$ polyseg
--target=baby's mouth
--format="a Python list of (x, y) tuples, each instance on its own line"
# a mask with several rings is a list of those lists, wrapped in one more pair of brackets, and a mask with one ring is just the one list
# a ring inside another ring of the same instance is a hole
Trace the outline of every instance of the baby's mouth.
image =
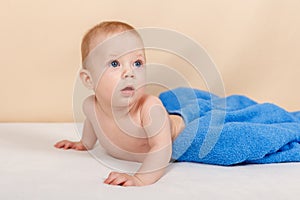
[(128, 86), (124, 88), (120, 91), (134, 91), (134, 87), (132, 86)]
[(132, 86), (126, 86), (125, 88), (121, 89), (122, 94), (127, 95), (125, 96), (129, 95), (130, 96), (134, 94), (135, 90), (136, 89)]

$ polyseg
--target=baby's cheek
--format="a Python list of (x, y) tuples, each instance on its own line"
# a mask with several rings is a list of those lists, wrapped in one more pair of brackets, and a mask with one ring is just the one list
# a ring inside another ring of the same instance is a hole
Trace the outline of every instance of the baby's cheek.
[(146, 72), (143, 68), (143, 70), (139, 70), (139, 69), (135, 72), (136, 78), (137, 78), (139, 82), (146, 82)]
[(101, 76), (99, 77), (95, 85), (96, 85), (96, 89), (95, 92), (99, 92), (112, 93), (116, 87), (118, 82), (115, 77), (108, 75), (110, 74), (105, 73)]
[(113, 96), (113, 89), (114, 91), (113, 87), (110, 86), (106, 84), (105, 85), (100, 82), (97, 86), (95, 90), (95, 94), (98, 100), (99, 99), (106, 101), (111, 101), (111, 100)]

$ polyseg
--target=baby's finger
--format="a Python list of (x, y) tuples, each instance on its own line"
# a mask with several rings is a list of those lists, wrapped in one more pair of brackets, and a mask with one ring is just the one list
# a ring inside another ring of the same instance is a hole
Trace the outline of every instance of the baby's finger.
[(113, 181), (109, 184), (113, 185), (123, 185), (123, 183), (127, 181), (127, 178), (123, 176), (120, 176), (118, 177)]
[(61, 148), (65, 146), (65, 144), (71, 142), (67, 140), (63, 140), (58, 142), (54, 145), (54, 146), (58, 148)]
[(126, 180), (128, 181), (124, 182), (122, 186), (126, 186), (124, 187), (130, 186), (134, 186), (135, 185), (133, 181), (131, 180)]
[(54, 146), (57, 148), (62, 148), (64, 146), (64, 142), (57, 142)]
[(117, 174), (113, 172), (111, 172), (108, 177), (104, 182), (104, 183), (109, 184), (116, 179), (114, 178), (117, 178)]
[(71, 148), (72, 144), (70, 143), (65, 143), (64, 148), (64, 149), (68, 149)]

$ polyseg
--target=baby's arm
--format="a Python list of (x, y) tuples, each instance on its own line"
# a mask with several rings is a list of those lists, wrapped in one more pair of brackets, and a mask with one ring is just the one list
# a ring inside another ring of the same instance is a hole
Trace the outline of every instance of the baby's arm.
[[(148, 142), (151, 148), (142, 165), (139, 169), (134, 176), (138, 178), (144, 185), (148, 185), (153, 183), (160, 179), (164, 175), (166, 167), (167, 167), (171, 158), (172, 152), (172, 141), (171, 136), (170, 125), (169, 120), (165, 119), (161, 119), (165, 121), (163, 126), (157, 133), (153, 136), (150, 135)], [(155, 111), (152, 116), (152, 117), (156, 115), (157, 118), (160, 118), (158, 112), (154, 115)]]
[(93, 148), (97, 140), (97, 138), (92, 126), (92, 125), (88, 119), (86, 119), (84, 123), (83, 131), (81, 140), (76, 142), (67, 140), (63, 140), (59, 142), (58, 142), (54, 145), (56, 148), (71, 149), (85, 151), (83, 150), (88, 150)]
[(147, 100), (143, 109), (142, 116), (143, 126), (148, 136), (148, 141), (150, 149), (139, 170), (132, 176), (122, 173), (112, 172), (109, 176), (105, 181), (105, 183), (114, 185), (133, 186), (149, 185), (155, 182), (163, 176), (166, 168), (171, 158), (172, 152), (172, 147), (171, 130), (168, 115), (166, 111), (158, 98), (150, 97), (150, 100)]

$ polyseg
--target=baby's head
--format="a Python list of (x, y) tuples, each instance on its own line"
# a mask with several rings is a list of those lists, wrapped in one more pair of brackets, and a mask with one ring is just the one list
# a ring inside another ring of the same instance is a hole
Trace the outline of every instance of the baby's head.
[[(80, 76), (85, 86), (94, 90), (97, 95), (103, 99), (101, 95), (104, 91), (111, 93), (111, 96), (106, 98), (112, 98), (113, 93), (116, 91), (121, 90), (121, 96), (133, 96), (134, 92), (133, 90), (140, 86), (145, 80), (145, 72), (144, 65), (146, 61), (143, 42), (138, 32), (131, 26), (125, 23), (116, 21), (106, 21), (95, 26), (88, 31), (83, 38), (81, 46), (82, 62), (82, 69), (80, 73)], [(130, 88), (127, 90), (122, 90), (126, 87)]]
[[(82, 62), (83, 64), (85, 60), (90, 52), (98, 45), (105, 40), (119, 33), (126, 32), (130, 31), (132, 34), (136, 34), (137, 37), (141, 39), (141, 38), (135, 29), (130, 25), (126, 23), (117, 21), (107, 21), (100, 23), (91, 28), (85, 35), (82, 40), (81, 47)], [(83, 66), (84, 69), (87, 66)]]

